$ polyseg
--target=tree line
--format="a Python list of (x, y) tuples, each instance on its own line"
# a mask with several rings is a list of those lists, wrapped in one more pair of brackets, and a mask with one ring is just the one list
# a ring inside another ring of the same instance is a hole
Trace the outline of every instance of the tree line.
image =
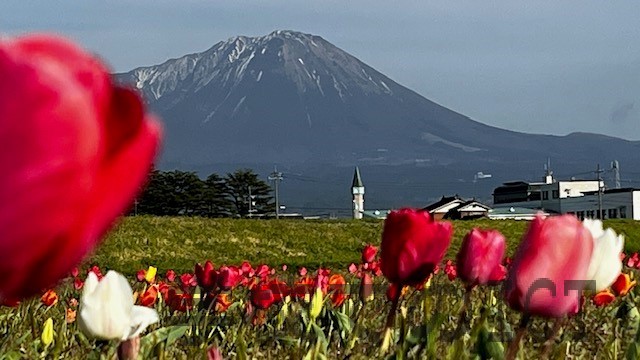
[(154, 170), (150, 175), (145, 189), (137, 199), (131, 213), (165, 216), (239, 217), (263, 216), (274, 212), (275, 208), (270, 186), (251, 170), (247, 169), (241, 169), (223, 176), (213, 173), (203, 180), (195, 172)]

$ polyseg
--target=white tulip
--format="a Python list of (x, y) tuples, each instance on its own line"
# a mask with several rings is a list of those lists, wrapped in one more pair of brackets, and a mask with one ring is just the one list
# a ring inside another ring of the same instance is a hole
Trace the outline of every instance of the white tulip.
[(157, 312), (153, 309), (141, 306), (135, 306), (131, 287), (124, 276), (114, 271), (109, 271), (100, 282), (94, 273), (90, 272), (85, 282), (80, 304), (78, 322), (80, 329), (85, 335), (95, 338), (107, 340), (125, 340), (137, 337), (148, 326), (159, 321)]
[(583, 223), (586, 228), (591, 232), (594, 242), (593, 251), (586, 279), (595, 281), (595, 291), (600, 291), (605, 289), (611, 285), (616, 279), (620, 273), (622, 268), (622, 262), (620, 258), (624, 243), (624, 239), (622, 235), (618, 235), (610, 228), (604, 230), (602, 222), (598, 220), (585, 219)]

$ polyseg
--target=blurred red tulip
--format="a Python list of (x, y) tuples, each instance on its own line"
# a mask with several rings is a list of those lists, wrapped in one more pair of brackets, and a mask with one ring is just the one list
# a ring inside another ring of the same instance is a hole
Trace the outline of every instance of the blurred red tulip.
[(218, 347), (214, 346), (212, 346), (208, 349), (207, 354), (207, 360), (224, 360), (224, 359)]
[(270, 274), (271, 270), (268, 265), (263, 264), (261, 265), (259, 265), (255, 270), (255, 276), (256, 276), (262, 279), (266, 278), (269, 274)]
[(138, 297), (138, 301), (140, 305), (148, 307), (153, 307), (155, 304), (158, 298), (158, 294), (159, 290), (157, 285), (152, 285), (147, 288), (145, 292), (144, 292)]
[(505, 238), (499, 231), (493, 230), (482, 230), (473, 228), (465, 237), (462, 242), (461, 247), (457, 255), (457, 268), (458, 276), (466, 283), (470, 286), (483, 285), (488, 283), (493, 275), (501, 265), (505, 249)]
[(190, 273), (183, 273), (180, 277), (180, 286), (183, 291), (188, 292), (189, 292), (191, 288), (196, 287), (198, 284), (197, 277)]
[(166, 278), (168, 282), (174, 282), (176, 277), (176, 274), (174, 270), (170, 269), (171, 270), (167, 270), (165, 277)]
[(223, 290), (230, 290), (234, 288), (239, 285), (242, 279), (242, 276), (240, 272), (240, 269), (234, 266), (221, 266), (217, 273), (217, 278), (218, 286)]
[(308, 271), (307, 270), (305, 267), (301, 267), (298, 271), (299, 275), (302, 276), (306, 276)]
[(385, 220), (382, 237), (381, 252), (381, 265), (382, 271), (389, 281), (401, 285), (416, 285), (424, 282), (442, 259), (451, 241), (452, 229), (451, 224), (432, 220), (428, 212), (412, 209), (402, 209), (390, 213)]
[(100, 268), (96, 265), (94, 265), (88, 270), (87, 275), (90, 273), (94, 273), (98, 279), (99, 280), (101, 280), (103, 278), (103, 274), (101, 272)]
[(75, 278), (74, 281), (74, 287), (77, 291), (78, 290), (82, 289), (84, 285), (84, 281), (79, 278)]
[(20, 305), (21, 301), (17, 299), (3, 298), (5, 299), (0, 299), (0, 306), (11, 307), (16, 307)]
[(144, 182), (158, 147), (160, 132), (158, 123), (145, 113), (143, 104), (136, 92), (117, 86), (113, 81), (110, 71), (94, 56), (61, 37), (32, 35), (13, 39), (3, 37), (0, 41), (0, 109), (0, 141), (2, 148), (0, 159), (3, 174), (0, 178), (0, 271), (0, 292), (4, 298), (32, 296), (67, 275), (98, 242), (119, 216), (128, 208)]
[(338, 274), (334, 274), (329, 278), (328, 282), (328, 286), (327, 288), (329, 293), (331, 293), (331, 300), (334, 306), (337, 307), (341, 306), (343, 304), (347, 297), (345, 293), (345, 288), (346, 282), (343, 276)]
[(374, 261), (378, 251), (377, 247), (370, 244), (368, 244), (363, 248), (362, 253), (362, 262), (365, 263), (369, 263)]
[(578, 294), (586, 285), (579, 280), (586, 280), (587, 272), (591, 259), (592, 251), (594, 244), (591, 233), (578, 219), (571, 215), (562, 215), (553, 217), (543, 218), (539, 216), (532, 221), (517, 250), (505, 284), (505, 295), (507, 303), (513, 308), (528, 314), (546, 317), (560, 317), (578, 312), (580, 303)]
[(269, 285), (265, 283), (260, 283), (252, 289), (250, 299), (252, 304), (257, 308), (262, 310), (267, 309), (277, 301)]
[(272, 279), (274, 280), (269, 281), (268, 285), (271, 290), (273, 294), (274, 300), (274, 302), (279, 302), (283, 300), (286, 296), (289, 296), (290, 292), (288, 285), (284, 282), (277, 279)]
[(219, 313), (223, 313), (227, 311), (228, 309), (232, 304), (232, 302), (230, 298), (230, 295), (226, 293), (221, 293), (216, 296), (215, 301), (214, 310)]
[(615, 281), (611, 286), (612, 289), (617, 295), (622, 296), (626, 295), (636, 284), (636, 281), (632, 281), (629, 274), (621, 273)]
[(295, 282), (291, 292), (293, 296), (297, 299), (305, 299), (308, 295), (310, 300), (312, 294), (314, 289), (314, 285), (315, 281), (311, 278), (307, 276), (305, 276)]
[(199, 262), (195, 266), (195, 275), (197, 280), (197, 284), (203, 289), (208, 292), (214, 289), (217, 283), (217, 273), (211, 261), (207, 260), (203, 267)]
[(457, 269), (456, 265), (451, 262), (451, 260), (447, 260), (446, 265), (445, 263), (444, 271), (450, 281), (454, 281), (457, 277)]
[(79, 276), (79, 271), (78, 267), (74, 267), (71, 271), (71, 276), (75, 278)]
[(250, 263), (246, 261), (245, 261), (241, 264), (240, 268), (242, 272), (242, 274), (246, 277), (251, 277), (255, 274), (253, 274), (253, 269)]
[(627, 266), (632, 268), (636, 267), (639, 262), (640, 264), (640, 256), (637, 254), (639, 253), (633, 253), (627, 260), (626, 264)]
[(615, 296), (608, 290), (603, 290), (593, 296), (592, 301), (595, 305), (599, 307), (607, 305), (611, 303), (615, 300)]
[(45, 292), (41, 297), (41, 303), (48, 307), (53, 306), (57, 303), (59, 299), (57, 293), (52, 289)]
[(494, 268), (494, 270), (491, 274), (488, 280), (487, 285), (497, 285), (504, 281), (507, 275), (507, 268), (503, 265), (500, 264), (498, 267)]
[(136, 271), (136, 280), (139, 282), (145, 282), (146, 272), (147, 271), (143, 269)]
[(354, 274), (358, 272), (358, 266), (355, 264), (353, 263), (352, 262), (348, 268), (348, 270), (350, 274)]
[(184, 293), (178, 293), (175, 288), (170, 288), (167, 293), (167, 297), (166, 302), (169, 307), (172, 311), (185, 312), (193, 308), (193, 298), (190, 294)]

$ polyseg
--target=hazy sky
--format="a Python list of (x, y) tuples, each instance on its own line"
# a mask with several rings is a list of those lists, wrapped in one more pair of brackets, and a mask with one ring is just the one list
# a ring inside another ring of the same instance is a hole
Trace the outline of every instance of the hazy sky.
[(640, 0), (522, 1), (452, 1), (376, 1), (342, 0), (338, 1), (270, 0), (249, 1), (169, 0), (1, 0), (0, 5), (0, 33), (17, 34), (35, 31), (55, 31), (71, 37), (102, 56), (116, 71), (126, 71), (138, 66), (157, 64), (169, 58), (205, 50), (220, 41), (236, 35), (264, 35), (276, 29), (289, 29), (320, 35), (396, 81), (443, 105), (484, 123), (520, 131), (559, 134), (581, 131), (601, 133), (640, 141)]

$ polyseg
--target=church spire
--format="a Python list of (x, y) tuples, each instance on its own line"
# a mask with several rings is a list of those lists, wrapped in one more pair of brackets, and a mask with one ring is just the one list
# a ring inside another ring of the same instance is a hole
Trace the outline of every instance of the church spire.
[(364, 187), (364, 185), (363, 185), (359, 169), (356, 165), (356, 167), (354, 173), (352, 185), (352, 187)]

